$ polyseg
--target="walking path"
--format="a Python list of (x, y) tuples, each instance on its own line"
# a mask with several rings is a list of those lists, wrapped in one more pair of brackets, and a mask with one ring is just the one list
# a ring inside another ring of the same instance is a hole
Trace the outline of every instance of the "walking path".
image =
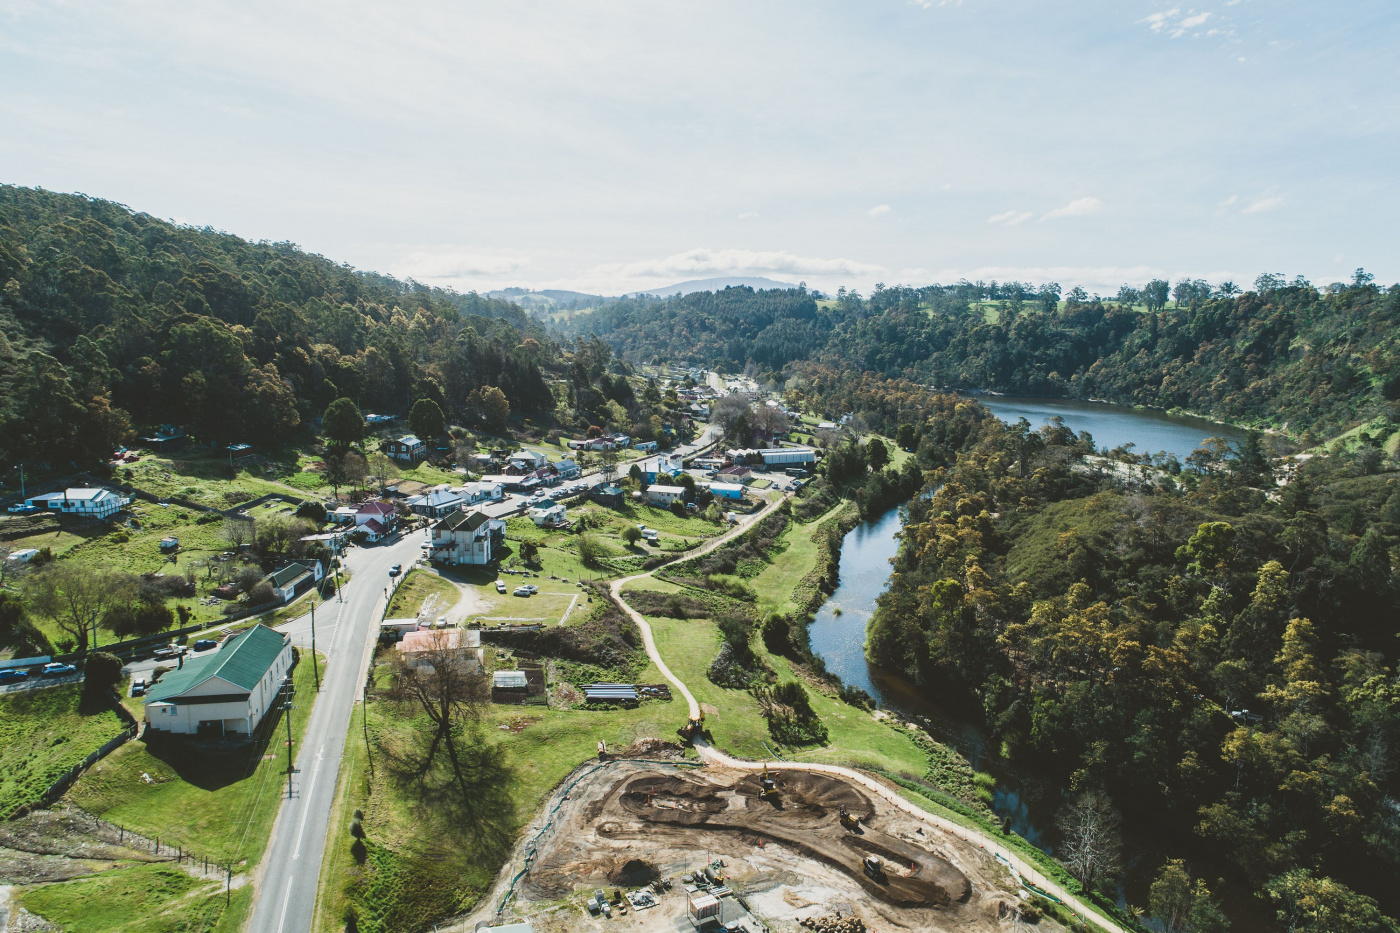
[[(977, 845), (1012, 868), (1021, 878), (1058, 899), (1071, 909), (1108, 933), (1132, 933), (1091, 908), (1083, 901), (1043, 874), (1016, 853), (988, 835), (926, 811), (903, 797), (895, 789), (863, 772), (835, 765), (781, 761), (766, 763), (735, 758), (713, 747), (702, 736), (695, 736), (693, 744), (702, 759), (726, 767), (743, 770), (757, 770), (765, 766), (770, 771), (810, 771), (836, 775), (858, 783), (891, 805), (924, 822), (960, 839)], [(611, 586), (612, 595), (640, 630), (646, 652), (664, 676), (687, 700), (691, 719), (699, 718), (701, 712), (699, 704), (684, 682), (673, 673), (658, 652), (649, 622), (622, 599), (622, 589), (626, 584), (651, 576), (654, 570), (614, 581)], [(689, 557), (700, 556), (734, 539), (782, 502), (781, 497), (749, 517), (728, 533), (712, 540)]]

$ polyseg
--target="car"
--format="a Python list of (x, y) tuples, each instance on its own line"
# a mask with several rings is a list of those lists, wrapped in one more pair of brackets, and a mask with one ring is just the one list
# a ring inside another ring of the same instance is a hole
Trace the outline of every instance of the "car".
[(39, 507), (26, 503), (18, 503), (9, 507), (7, 511), (11, 514), (30, 514), (40, 511)]
[(448, 624), (447, 616), (443, 615), (438, 617), (435, 622), (434, 627), (440, 629), (446, 628)]
[(153, 655), (156, 659), (172, 659), (184, 655), (189, 650), (181, 646), (173, 645), (166, 645), (154, 650)]
[(213, 639), (201, 639), (194, 642), (192, 647), (196, 651), (204, 651), (218, 647), (218, 642)]
[(19, 681), (27, 679), (29, 675), (29, 671), (22, 669), (4, 669), (0, 671), (0, 683), (7, 683)]
[(397, 564), (392, 565), (388, 572), (390, 577), (397, 577), (402, 571), (401, 564)]
[(42, 676), (49, 677), (57, 677), (66, 676), (77, 672), (77, 668), (71, 664), (57, 662), (53, 662), (44, 665), (41, 669)]
[(531, 584), (527, 584), (524, 588), (528, 589), (531, 595), (537, 594), (539, 591), (538, 586)]
[(131, 690), (131, 697), (140, 697), (145, 695), (147, 689), (147, 685), (144, 679), (137, 679), (132, 681)]
[(506, 592), (506, 586), (503, 581), (497, 580), (495, 583), (495, 587), (498, 593), (503, 594)]
[(513, 595), (519, 597), (529, 597), (531, 595), (531, 590), (529, 586), (518, 586), (513, 590)]

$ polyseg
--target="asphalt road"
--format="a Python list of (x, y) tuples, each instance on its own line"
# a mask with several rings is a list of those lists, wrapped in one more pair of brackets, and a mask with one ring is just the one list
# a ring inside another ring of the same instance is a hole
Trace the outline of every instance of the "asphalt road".
[[(351, 549), (344, 562), (354, 578), (342, 589), (342, 597), (319, 605), (316, 615), (316, 647), (326, 658), (321, 677), (321, 689), (297, 755), (292, 797), (284, 800), (255, 880), (255, 901), (249, 928), (254, 933), (306, 933), (312, 928), (320, 873), (336, 786), (351, 717), (360, 695), (382, 611), (389, 568), (397, 562), (408, 568), (420, 555), (424, 532), (416, 531), (375, 546)], [(278, 628), (292, 635), (295, 645), (310, 644), (309, 614)], [(299, 694), (293, 715), (304, 715), (312, 698)]]

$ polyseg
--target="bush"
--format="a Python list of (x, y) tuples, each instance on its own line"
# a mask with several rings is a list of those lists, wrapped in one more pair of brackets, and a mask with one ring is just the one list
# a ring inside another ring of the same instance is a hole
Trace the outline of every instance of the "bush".
[(272, 601), (276, 598), (276, 594), (270, 582), (263, 580), (254, 585), (249, 592), (248, 602), (252, 605), (260, 605)]
[(688, 514), (683, 501), (679, 498), (671, 501), (669, 508), (672, 513), (678, 517), (685, 518)]
[(98, 651), (90, 654), (87, 659), (84, 670), (84, 697), (97, 696), (110, 690), (121, 681), (123, 664), (119, 658), (107, 652)]
[(629, 524), (623, 528), (620, 534), (621, 539), (629, 546), (635, 546), (642, 537), (642, 533), (635, 525)]
[(773, 613), (766, 618), (762, 626), (761, 633), (765, 647), (773, 654), (789, 656), (792, 651), (789, 622), (785, 615), (778, 613)]
[(577, 548), (580, 559), (585, 566), (594, 569), (598, 569), (602, 567), (607, 555), (605, 548), (592, 532), (578, 535)]

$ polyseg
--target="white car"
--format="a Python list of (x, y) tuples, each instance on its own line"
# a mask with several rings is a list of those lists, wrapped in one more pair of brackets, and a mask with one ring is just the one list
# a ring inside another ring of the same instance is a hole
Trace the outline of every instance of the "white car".
[(498, 593), (502, 594), (506, 593), (507, 588), (505, 582), (498, 580), (495, 583), (495, 587)]
[(513, 590), (513, 595), (519, 597), (529, 597), (531, 594), (531, 587), (527, 586), (518, 586)]

